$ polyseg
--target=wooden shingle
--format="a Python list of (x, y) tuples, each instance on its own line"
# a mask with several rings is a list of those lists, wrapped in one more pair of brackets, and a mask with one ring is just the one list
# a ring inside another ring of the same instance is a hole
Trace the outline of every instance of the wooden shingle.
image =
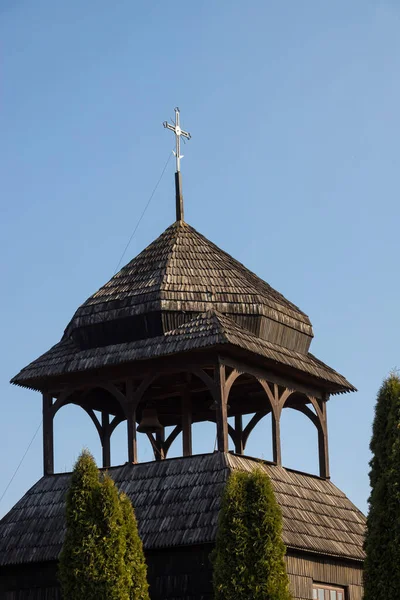
[[(227, 479), (233, 470), (249, 471), (261, 467), (270, 477), (284, 518), (283, 540), (290, 549), (361, 561), (364, 557), (362, 545), (365, 527), (365, 517), (332, 482), (246, 457), (216, 452), (216, 453), (134, 465), (130, 464), (108, 469), (120, 490), (126, 492), (135, 507), (140, 533), (146, 549), (167, 548), (215, 542), (221, 496)], [(15, 564), (56, 560), (61, 550), (64, 534), (65, 495), (69, 485), (70, 473), (42, 477), (0, 522), (0, 566)]]

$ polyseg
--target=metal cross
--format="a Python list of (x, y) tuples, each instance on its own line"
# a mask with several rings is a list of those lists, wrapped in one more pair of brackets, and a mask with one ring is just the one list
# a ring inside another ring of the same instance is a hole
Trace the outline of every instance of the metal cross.
[(177, 106), (175, 109), (175, 121), (172, 126), (166, 120), (163, 124), (164, 128), (167, 128), (175, 133), (176, 141), (176, 150), (174, 154), (176, 158), (176, 172), (179, 173), (180, 171), (180, 159), (184, 157), (180, 153), (180, 140), (181, 136), (187, 139), (191, 139), (191, 134), (181, 129), (180, 124), (180, 111)]

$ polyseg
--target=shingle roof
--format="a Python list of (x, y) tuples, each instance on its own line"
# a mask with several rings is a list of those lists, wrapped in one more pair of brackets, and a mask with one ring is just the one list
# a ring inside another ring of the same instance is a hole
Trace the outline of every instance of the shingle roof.
[(356, 390), (353, 386), (341, 375), (309, 353), (303, 354), (264, 340), (240, 326), (230, 318), (215, 311), (209, 311), (195, 317), (190, 321), (160, 336), (111, 346), (81, 350), (71, 338), (64, 339), (43, 355), (22, 370), (11, 382), (35, 388), (35, 381), (47, 377), (60, 375), (124, 363), (224, 345), (248, 351), (264, 358), (273, 364), (281, 364), (291, 368), (296, 372), (304, 373), (329, 385), (332, 393)]
[[(121, 490), (126, 492), (134, 504), (144, 545), (148, 549), (206, 543), (212, 543), (215, 539), (221, 495), (230, 472), (236, 469), (248, 471), (258, 466), (267, 472), (271, 479), (277, 499), (282, 509), (284, 523), (283, 538), (288, 548), (363, 561), (364, 555), (362, 546), (365, 526), (365, 517), (332, 482), (317, 477), (296, 472), (249, 458), (216, 452), (212, 454), (170, 459), (164, 461), (110, 468), (109, 472)], [(69, 473), (42, 477), (0, 522), (0, 565), (56, 560), (59, 556), (64, 534), (64, 501), (70, 478)]]
[(135, 314), (152, 312), (159, 309), (176, 311), (203, 312), (212, 307), (221, 312), (268, 316), (274, 320), (312, 336), (312, 328), (308, 317), (296, 306), (239, 262), (204, 237), (184, 221), (177, 221), (103, 286), (78, 309), (66, 330), (67, 337), (75, 329), (91, 324), (113, 320)]

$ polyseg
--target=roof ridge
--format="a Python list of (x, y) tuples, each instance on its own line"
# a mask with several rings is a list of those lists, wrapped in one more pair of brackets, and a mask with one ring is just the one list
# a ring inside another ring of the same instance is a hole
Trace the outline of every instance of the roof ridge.
[[(165, 230), (163, 235), (170, 230), (174, 231), (175, 236), (173, 242), (166, 258), (164, 268), (162, 269), (163, 273), (162, 274), (160, 286), (160, 290), (164, 290), (165, 281), (167, 274), (170, 262), (175, 250), (177, 243), (178, 238), (181, 230), (186, 225), (185, 221), (181, 220), (177, 220), (170, 226)], [(161, 305), (161, 298), (160, 303)]]
[(266, 281), (261, 277), (252, 271), (229, 253), (218, 246), (199, 232), (192, 226), (186, 223), (185, 224), (188, 230), (204, 243), (218, 251), (219, 255), (223, 255), (225, 259), (231, 263), (242, 272), (241, 274), (245, 276), (250, 276), (250, 283), (257, 293), (257, 284), (261, 284), (266, 287), (268, 292), (273, 294), (274, 298), (273, 301), (282, 306), (287, 308), (290, 307), (295, 312), (299, 313), (304, 317), (306, 322), (310, 322), (308, 315), (274, 288)]

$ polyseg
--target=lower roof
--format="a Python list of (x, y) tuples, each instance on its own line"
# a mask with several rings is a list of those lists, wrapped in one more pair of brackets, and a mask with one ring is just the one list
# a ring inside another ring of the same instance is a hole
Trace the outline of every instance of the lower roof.
[(36, 389), (41, 389), (41, 385), (49, 378), (127, 363), (218, 347), (240, 349), (266, 360), (269, 366), (282, 365), (292, 371), (294, 379), (298, 375), (310, 377), (317, 383), (321, 383), (332, 393), (348, 392), (357, 390), (342, 375), (309, 353), (305, 354), (295, 351), (262, 339), (240, 326), (227, 316), (213, 310), (198, 315), (188, 322), (162, 336), (96, 348), (81, 350), (71, 338), (64, 339), (26, 367), (12, 379), (12, 383)]
[[(281, 507), (283, 516), (283, 539), (287, 548), (360, 561), (364, 559), (363, 544), (366, 518), (333, 483), (315, 476), (297, 472), (247, 457), (215, 452), (216, 453), (140, 464), (128, 464), (108, 469), (121, 491), (126, 492), (134, 505), (144, 546), (146, 550), (215, 542), (222, 491), (232, 470), (250, 471), (257, 467), (262, 469), (270, 476), (277, 500)], [(65, 530), (65, 496), (69, 487), (70, 474), (56, 474), (42, 477), (0, 522), (0, 566), (57, 560), (61, 551)]]

